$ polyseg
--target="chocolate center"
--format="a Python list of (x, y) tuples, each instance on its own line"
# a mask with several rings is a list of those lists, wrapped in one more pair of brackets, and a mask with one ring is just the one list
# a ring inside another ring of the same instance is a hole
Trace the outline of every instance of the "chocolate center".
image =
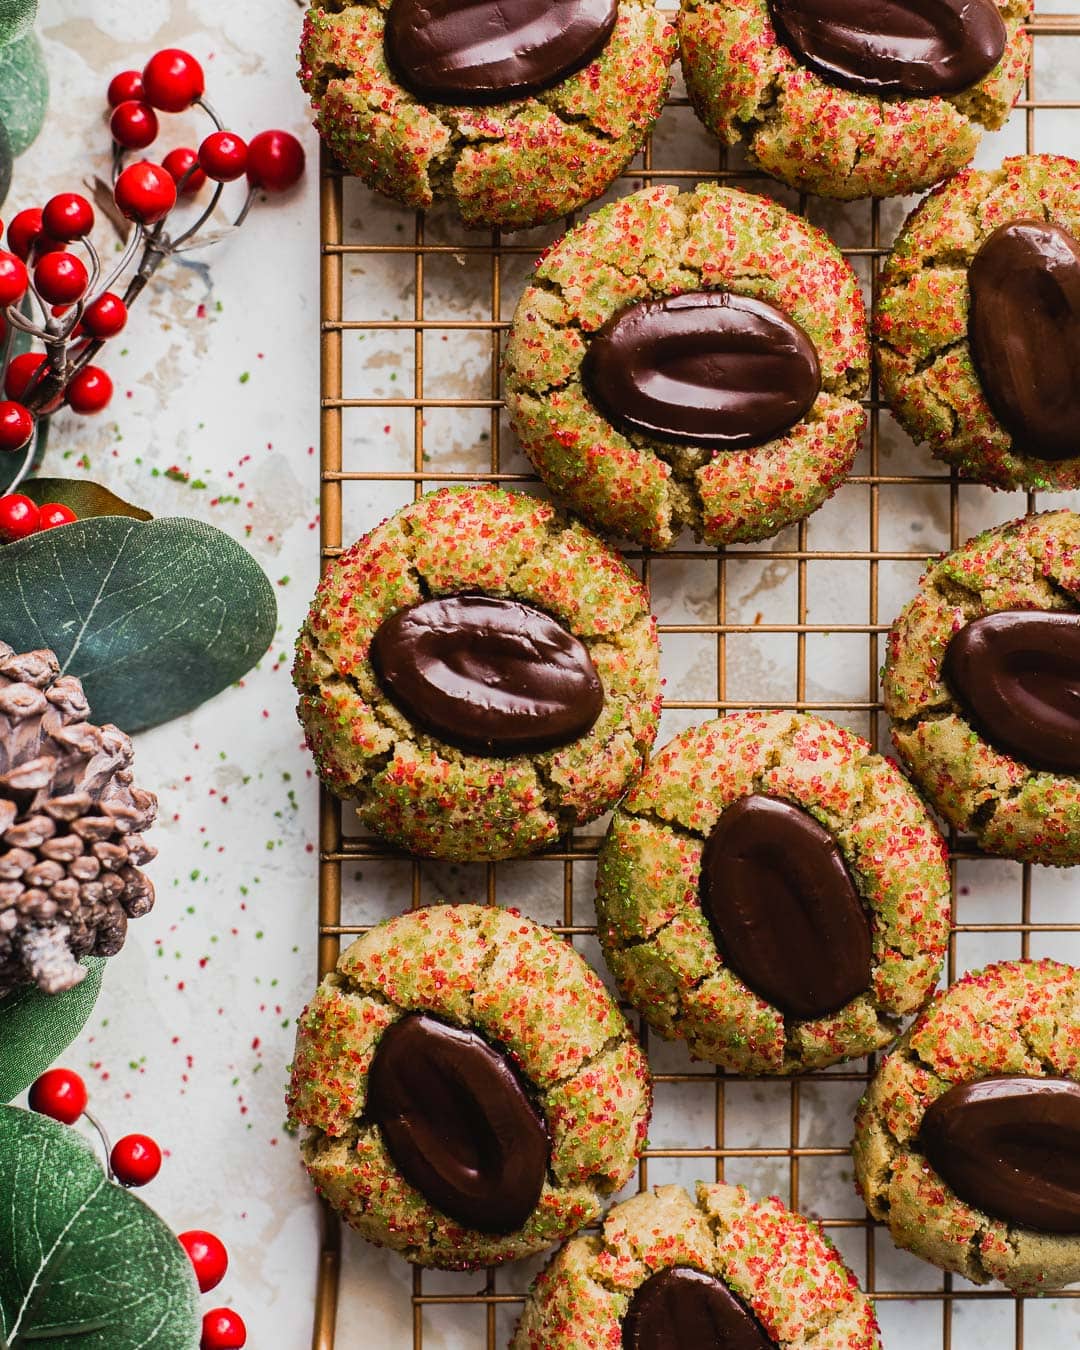
[(691, 292), (632, 305), (607, 320), (590, 342), (581, 371), (585, 391), (607, 420), (622, 431), (641, 433), (659, 440), (727, 450), (743, 449), (768, 442), (797, 424), (813, 406), (820, 387), (820, 370), (816, 351), (806, 332), (786, 314), (766, 302), (725, 292)]
[(958, 631), (949, 642), (942, 665), (942, 677), (989, 742), (1032, 767), (1063, 773), (1080, 773), (1080, 615), (1060, 612), (1004, 611), (976, 619)]
[(956, 93), (975, 85), (993, 70), (1004, 53), (1008, 33), (993, 0), (769, 0), (769, 11), (779, 39), (800, 63), (831, 83), (872, 96), (929, 97)]
[(969, 342), (983, 392), (996, 417), (1019, 443), (1014, 453), (1056, 462), (1080, 454), (1080, 244), (1065, 230), (1042, 221), (1018, 220), (999, 227), (983, 243), (969, 267)]
[(590, 729), (603, 707), (604, 689), (586, 647), (550, 615), (518, 601), (471, 592), (413, 604), (381, 623), (371, 642), (370, 658), (377, 677), (391, 700), (413, 721), (451, 745), (474, 753), (507, 756), (546, 750), (571, 743)]
[(721, 956), (751, 989), (786, 1014), (805, 1021), (836, 1012), (870, 985), (871, 939), (869, 921), (835, 840), (811, 815), (793, 805), (762, 795), (751, 795), (724, 810), (704, 845), (700, 878), (700, 900)]
[(478, 105), (507, 101), (550, 88), (594, 59), (609, 39), (617, 19), (617, 0), (393, 0), (385, 26), (384, 49), (387, 62), (406, 89), (427, 102)]
[(367, 1115), (379, 1127), (388, 1152), (404, 1178), (442, 1212), (467, 1227), (486, 1233), (505, 1234), (518, 1230), (535, 1208), (544, 1185), (550, 1149), (547, 1130), (507, 1058), (476, 1033), (453, 1027), (425, 1014), (413, 1013), (392, 1025), (382, 1036), (372, 1062), (368, 1082)]
[(722, 1281), (713, 1276), (689, 1267), (675, 1266), (656, 1272), (635, 1290), (622, 1324), (622, 1350), (775, 1350), (775, 1343), (764, 1331), (752, 1313)]
[(1080, 1084), (1069, 1079), (1014, 1076), (997, 1076), (955, 1086), (933, 1102), (926, 1112), (920, 1130), (920, 1145), (932, 1166), (963, 1201), (993, 1217), (1028, 1228), (1057, 1233), (1080, 1233)]

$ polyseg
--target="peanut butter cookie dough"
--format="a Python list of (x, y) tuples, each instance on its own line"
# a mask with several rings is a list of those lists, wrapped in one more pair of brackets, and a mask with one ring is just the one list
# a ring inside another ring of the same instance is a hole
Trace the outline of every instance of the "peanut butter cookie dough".
[(775, 1197), (755, 1202), (741, 1186), (697, 1184), (695, 1202), (680, 1186), (661, 1186), (615, 1206), (607, 1214), (600, 1235), (576, 1237), (559, 1251), (533, 1285), (510, 1350), (663, 1350), (721, 1344), (742, 1350), (880, 1350), (880, 1337), (873, 1307), (819, 1225), (788, 1209)]
[(858, 1187), (874, 1217), (886, 1222), (897, 1245), (981, 1285), (996, 1278), (1018, 1293), (1039, 1293), (1080, 1279), (1080, 970), (1049, 960), (1000, 963), (966, 975), (935, 1001), (885, 1059), (858, 1108), (853, 1149)]
[(464, 1270), (520, 1258), (544, 1249), (597, 1218), (607, 1197), (627, 1183), (644, 1144), (652, 1097), (647, 1064), (632, 1033), (599, 978), (566, 941), (510, 909), (461, 904), (432, 906), (384, 922), (347, 948), (300, 1018), (288, 1105), (292, 1123), (310, 1130), (302, 1145), (304, 1160), (319, 1192), (369, 1241), (392, 1248), (417, 1264)]
[(869, 348), (863, 299), (854, 274), (828, 236), (770, 199), (707, 183), (688, 193), (658, 185), (599, 209), (547, 252), (517, 306), (506, 355), (506, 397), (513, 427), (547, 486), (596, 527), (656, 549), (670, 549), (685, 526), (711, 545), (764, 539), (816, 510), (849, 473), (866, 422), (860, 400), (868, 384)]
[(929, 566), (916, 596), (899, 615), (889, 635), (883, 678), (884, 706), (893, 722), (892, 739), (911, 776), (932, 805), (958, 830), (972, 833), (981, 850), (1011, 858), (1057, 866), (1080, 864), (1080, 722), (1075, 711), (1075, 688), (1080, 675), (1080, 515), (1067, 510), (1030, 516), (983, 533)]
[(298, 712), (323, 780), (335, 793), (354, 801), (361, 820), (394, 843), (418, 854), (463, 860), (495, 859), (526, 855), (610, 808), (640, 771), (656, 734), (660, 705), (657, 635), (645, 589), (617, 555), (583, 527), (534, 497), (466, 486), (434, 492), (407, 506), (344, 552), (326, 571), (298, 639), (293, 677), (300, 695)]
[(1031, 9), (1026, 0), (939, 0), (919, 8), (920, 42), (911, 41), (910, 6), (894, 0), (869, 6), (858, 0), (825, 6), (818, 0), (683, 0), (679, 21), (681, 59), (691, 100), (706, 126), (727, 144), (744, 143), (750, 162), (798, 190), (846, 200), (897, 195), (923, 190), (971, 162), (984, 131), (1002, 127), (1019, 93), (1029, 64), (1031, 42), (1023, 27)]
[(910, 215), (885, 266), (875, 318), (883, 393), (897, 419), (915, 440), (929, 442), (934, 454), (974, 478), (995, 487), (1061, 490), (1080, 488), (1080, 162), (1060, 156), (1013, 156), (995, 170), (968, 170), (941, 186)]
[(734, 713), (681, 734), (664, 747), (618, 808), (600, 851), (597, 884), (598, 929), (603, 952), (624, 997), (665, 1037), (685, 1039), (693, 1055), (745, 1074), (784, 1074), (819, 1068), (881, 1048), (897, 1035), (900, 1019), (919, 1009), (934, 988), (948, 938), (950, 889), (945, 846), (922, 803), (895, 766), (853, 733), (813, 716), (786, 712)]
[(445, 0), (429, 6), (414, 0), (349, 0), (308, 10), (300, 52), (300, 80), (316, 111), (316, 124), (326, 144), (348, 170), (408, 207), (426, 209), (439, 199), (452, 200), (468, 225), (519, 229), (563, 216), (603, 193), (640, 148), (665, 101), (677, 37), (667, 17), (648, 0)]

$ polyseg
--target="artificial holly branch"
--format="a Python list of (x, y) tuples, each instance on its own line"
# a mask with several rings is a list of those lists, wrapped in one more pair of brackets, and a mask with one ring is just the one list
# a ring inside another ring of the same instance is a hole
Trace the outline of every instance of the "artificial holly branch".
[[(152, 56), (141, 72), (130, 70), (116, 75), (107, 88), (113, 146), (113, 197), (118, 214), (133, 225), (120, 258), (108, 271), (91, 237), (95, 221), (94, 209), (80, 193), (61, 193), (39, 208), (21, 210), (7, 225), (7, 250), (0, 250), (0, 379), (6, 399), (0, 402), (0, 455), (29, 450), (37, 421), (66, 405), (79, 414), (99, 413), (110, 401), (114, 386), (106, 370), (93, 363), (106, 342), (124, 329), (131, 305), (166, 259), (200, 245), (199, 232), (214, 215), (226, 184), (246, 175), (249, 190), (231, 227), (241, 226), (259, 192), (280, 193), (297, 183), (304, 169), (304, 152), (297, 139), (285, 131), (263, 130), (248, 143), (227, 129), (206, 99), (204, 72), (195, 57), (179, 49), (165, 49)], [(12, 540), (77, 519), (71, 508), (53, 503), (40, 506), (12, 490), (30, 469), (30, 453), (0, 500), (0, 540)], [(215, 127), (197, 148), (173, 147), (158, 164), (146, 159), (127, 164), (129, 152), (146, 150), (160, 134), (159, 113), (179, 113), (197, 106)], [(167, 230), (178, 202), (197, 199), (210, 180), (215, 186), (195, 221)], [(13, 354), (16, 330), (44, 349)]]
[[(89, 1099), (85, 1083), (80, 1075), (66, 1068), (53, 1068), (42, 1074), (29, 1089), (29, 1105), (32, 1110), (63, 1125), (73, 1126), (83, 1119), (95, 1131), (103, 1146), (108, 1180), (128, 1189), (143, 1187), (156, 1177), (162, 1165), (162, 1151), (154, 1139), (144, 1134), (128, 1134), (111, 1146), (103, 1125), (88, 1109)], [(200, 1292), (206, 1293), (217, 1287), (224, 1278), (228, 1267), (228, 1250), (217, 1236), (205, 1230), (195, 1229), (178, 1234), (176, 1239), (187, 1254)], [(247, 1332), (243, 1318), (231, 1308), (219, 1307), (204, 1313), (199, 1350), (238, 1350), (246, 1344)], [(82, 1325), (70, 1328), (70, 1334), (76, 1335), (102, 1328)], [(13, 1350), (21, 1343), (17, 1338), (7, 1350)]]

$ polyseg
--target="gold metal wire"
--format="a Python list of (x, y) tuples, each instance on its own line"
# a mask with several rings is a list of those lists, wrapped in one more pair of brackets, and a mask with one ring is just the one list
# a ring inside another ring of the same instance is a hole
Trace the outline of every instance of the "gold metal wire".
[[(509, 324), (502, 317), (502, 258), (537, 254), (532, 246), (503, 242), (497, 230), (464, 244), (428, 243), (423, 213), (416, 213), (412, 243), (349, 242), (343, 214), (341, 173), (324, 152), (321, 158), (321, 498), (320, 553), (323, 567), (343, 550), (342, 495), (351, 485), (396, 483), (411, 486), (415, 497), (445, 481), (536, 483), (533, 475), (501, 469), (500, 374), (501, 339)], [(879, 469), (881, 403), (874, 378), (869, 397), (869, 472), (851, 477), (869, 491), (869, 533), (866, 550), (827, 551), (807, 548), (807, 523), (800, 525), (795, 549), (739, 549), (739, 555), (795, 564), (799, 616), (794, 623), (753, 625), (728, 622), (727, 558), (724, 551), (692, 547), (657, 556), (716, 567), (717, 621), (705, 626), (660, 622), (660, 633), (713, 635), (716, 661), (715, 699), (665, 702), (668, 708), (700, 710), (702, 717), (762, 704), (728, 699), (725, 643), (730, 633), (792, 634), (796, 644), (795, 687), (790, 701), (768, 703), (777, 708), (866, 714), (871, 742), (877, 744), (881, 701), (818, 702), (806, 697), (807, 636), (824, 632), (866, 635), (869, 690), (878, 691), (877, 673), (891, 614), (878, 612), (879, 566), (882, 562), (921, 562), (926, 553), (879, 549), (880, 489), (897, 485), (935, 485), (948, 492), (950, 547), (961, 543), (960, 499), (967, 480), (929, 465), (925, 473), (886, 476)], [(827, 1077), (814, 1073), (784, 1081), (790, 1096), (788, 1145), (743, 1149), (725, 1145), (725, 1085), (746, 1079), (704, 1067), (686, 1073), (655, 1073), (657, 1083), (713, 1083), (715, 1128), (698, 1148), (646, 1148), (639, 1167), (639, 1186), (648, 1186), (650, 1159), (699, 1158), (721, 1180), (727, 1158), (774, 1158), (787, 1162), (792, 1207), (800, 1204), (800, 1162), (805, 1159), (847, 1156), (848, 1139), (813, 1148), (800, 1143), (803, 1087)], [(420, 864), (373, 837), (344, 838), (341, 804), (323, 789), (319, 808), (318, 969), (320, 977), (335, 967), (341, 939), (367, 931), (364, 925), (342, 923), (342, 867), (349, 863), (399, 860), (411, 864), (412, 903), (421, 903)], [(413, 393), (393, 398), (349, 398), (343, 389), (342, 334), (390, 331), (413, 333)], [(867, 1218), (824, 1218), (826, 1230), (865, 1230), (866, 1287), (877, 1302), (909, 1301), (940, 1306), (939, 1337), (925, 1350), (952, 1350), (954, 1308), (959, 1301), (1012, 1301), (1014, 1350), (1024, 1350), (1024, 1299), (998, 1288), (956, 1288), (947, 1274), (935, 1290), (875, 1288), (875, 1223)], [(369, 254), (399, 254), (413, 260), (415, 299), (412, 317), (388, 320), (355, 319), (343, 313), (343, 271), (347, 258)], [(436, 330), (490, 333), (490, 389), (485, 398), (433, 398), (424, 393), (424, 334)], [(343, 470), (343, 411), (352, 408), (413, 410), (414, 457), (411, 471)], [(491, 450), (489, 470), (469, 474), (433, 471), (424, 466), (424, 414), (427, 409), (488, 409)], [(424, 315), (425, 260), (442, 255), (490, 259), (490, 318), (461, 320), (431, 319)], [(869, 598), (867, 624), (818, 625), (806, 621), (809, 569), (822, 560), (865, 563)], [(476, 1350), (497, 1350), (496, 1311), (501, 1305), (521, 1305), (521, 1294), (501, 1291), (492, 1271), (477, 1276), (475, 1293), (431, 1292), (427, 1273), (414, 1269), (410, 1309), (402, 1308), (402, 1325), (412, 1324), (413, 1350), (423, 1350), (425, 1318), (437, 1308), (474, 1304), (484, 1311), (484, 1329)], [(953, 923), (946, 966), (950, 983), (957, 975), (956, 936), (970, 933), (1016, 935), (1021, 955), (1028, 956), (1032, 934), (1080, 933), (1080, 923), (1036, 923), (1031, 920), (1031, 868), (1022, 867), (1020, 920), (1015, 923), (957, 923), (956, 863), (982, 857), (970, 840), (952, 838)], [(568, 836), (540, 856), (563, 894), (562, 921), (553, 930), (573, 937), (595, 934), (591, 897), (575, 890), (574, 865), (595, 857), (597, 838)], [(334, 1350), (342, 1237), (335, 1215), (324, 1205), (313, 1324), (312, 1350)], [(722, 154), (717, 170), (653, 168), (651, 143), (624, 176), (633, 186), (658, 179), (769, 181), (762, 175), (728, 169)], [(848, 258), (868, 259), (874, 295), (886, 250), (881, 241), (880, 204), (872, 203), (866, 240), (842, 250)], [(1027, 153), (1036, 151), (1036, 113), (1041, 110), (1080, 109), (1080, 100), (1037, 100), (1034, 95), (1034, 62), (1019, 107), (1025, 116)], [(1041, 38), (1080, 37), (1080, 15), (1035, 14), (1029, 26), (1037, 58)], [(487, 866), (487, 901), (513, 902), (513, 863)], [(866, 1083), (874, 1068), (873, 1057), (864, 1065), (826, 1074), (830, 1083)], [(653, 555), (636, 550), (627, 553), (649, 582)], [(1036, 510), (1035, 494), (1030, 493), (1026, 509)], [(1080, 1298), (1078, 1289), (1054, 1297)]]

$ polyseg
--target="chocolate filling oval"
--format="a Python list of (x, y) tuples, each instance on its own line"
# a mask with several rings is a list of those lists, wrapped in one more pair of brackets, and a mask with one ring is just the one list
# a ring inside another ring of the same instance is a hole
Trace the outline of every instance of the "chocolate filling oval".
[(871, 935), (868, 919), (835, 840), (808, 812), (761, 794), (744, 797), (723, 812), (705, 843), (699, 885), (702, 906), (722, 957), (753, 991), (790, 1016), (806, 1020), (834, 1013), (869, 987), (871, 972)]
[(382, 1036), (370, 1067), (366, 1115), (378, 1126), (391, 1157), (404, 1179), (446, 1215), (471, 1229), (503, 1235), (519, 1228), (535, 1208), (544, 1185), (550, 1149), (546, 1127), (506, 1057), (476, 1033), (451, 1026), (425, 1014), (413, 1013), (392, 1025)]
[(694, 292), (636, 303), (611, 317), (590, 341), (581, 371), (585, 391), (604, 416), (617, 428), (666, 441), (734, 451), (766, 443), (796, 425), (813, 406), (820, 387), (820, 368), (814, 344), (802, 328), (784, 312), (766, 302), (725, 292)]
[(993, 1217), (1028, 1228), (1057, 1233), (1080, 1233), (1080, 1085), (1070, 1079), (1000, 1076), (954, 1086), (929, 1106), (920, 1128), (919, 1142), (929, 1162), (962, 1200)]
[(393, 0), (386, 23), (383, 47), (388, 64), (405, 87), (426, 102), (477, 105), (506, 101), (550, 88), (591, 61), (605, 45), (617, 21), (617, 0)]
[(956, 93), (975, 85), (993, 70), (1004, 53), (1008, 32), (993, 0), (769, 0), (769, 11), (779, 39), (798, 61), (829, 82), (871, 96), (931, 97)]
[(1018, 220), (999, 227), (986, 239), (969, 266), (969, 342), (983, 392), (996, 417), (1019, 443), (1015, 453), (1053, 461), (1080, 455), (1080, 244), (1065, 230), (1042, 221)]
[(417, 603), (393, 614), (380, 625), (371, 641), (370, 658), (377, 677), (389, 697), (409, 718), (449, 744), (471, 752), (503, 756), (542, 751), (571, 743), (590, 729), (603, 707), (604, 689), (585, 645), (548, 614), (519, 601), (474, 593), (465, 593)]
[(775, 1350), (775, 1343), (764, 1331), (752, 1313), (720, 1279), (690, 1267), (675, 1266), (656, 1272), (636, 1289), (622, 1323), (622, 1350), (729, 1350)]
[(1004, 611), (972, 620), (950, 639), (942, 665), (942, 677), (982, 734), (993, 745), (1032, 767), (1062, 773), (1080, 773), (1080, 614), (1033, 611)]

